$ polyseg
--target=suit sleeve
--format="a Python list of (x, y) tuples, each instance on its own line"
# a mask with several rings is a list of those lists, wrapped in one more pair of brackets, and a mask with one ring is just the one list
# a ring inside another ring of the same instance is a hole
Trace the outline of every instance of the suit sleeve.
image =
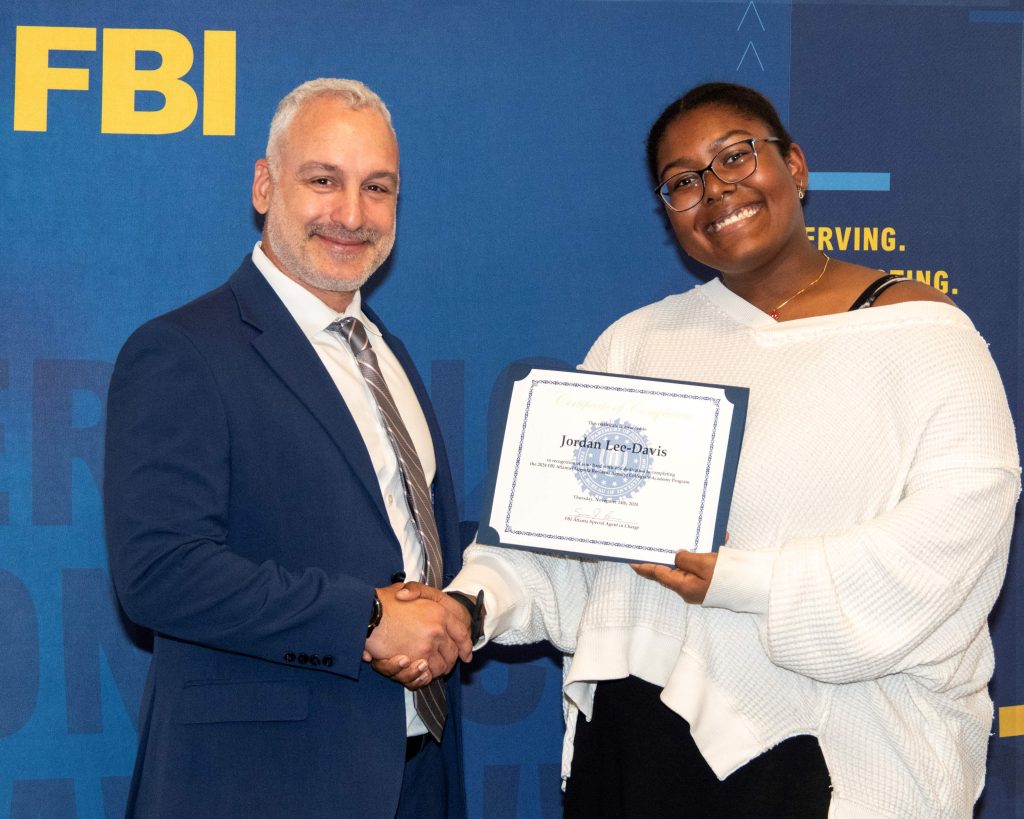
[(132, 620), (155, 631), (210, 647), (278, 662), (294, 662), (298, 654), (319, 657), (319, 670), (355, 678), (360, 674), (362, 651), (374, 592), (371, 583), (342, 574), (330, 575), (318, 567), (286, 569), (272, 561), (253, 562), (228, 543), (227, 522), (231, 475), (230, 422), (220, 387), (210, 366), (190, 339), (172, 323), (158, 320), (141, 328), (127, 341), (115, 365), (108, 398), (104, 491), (105, 521), (112, 577), (123, 609)]

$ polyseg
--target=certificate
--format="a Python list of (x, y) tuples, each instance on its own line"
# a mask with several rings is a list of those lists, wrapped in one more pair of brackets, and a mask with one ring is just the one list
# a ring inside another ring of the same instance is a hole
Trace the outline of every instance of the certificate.
[(724, 539), (746, 414), (748, 389), (742, 388), (523, 366), (513, 371), (499, 456), (492, 459), (492, 470), (485, 488), (478, 542), (622, 561), (673, 564), (676, 551), (712, 552)]

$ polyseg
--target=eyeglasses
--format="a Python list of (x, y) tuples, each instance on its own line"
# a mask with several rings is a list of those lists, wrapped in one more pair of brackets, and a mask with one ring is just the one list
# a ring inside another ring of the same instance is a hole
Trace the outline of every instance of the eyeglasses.
[(710, 164), (701, 171), (687, 170), (672, 175), (656, 189), (668, 208), (676, 212), (686, 211), (696, 206), (703, 197), (705, 189), (705, 176), (709, 170), (722, 182), (728, 184), (737, 183), (751, 176), (757, 169), (757, 153), (755, 145), (758, 142), (779, 142), (780, 138), (770, 137), (768, 138), (750, 138), (728, 145), (717, 153)]

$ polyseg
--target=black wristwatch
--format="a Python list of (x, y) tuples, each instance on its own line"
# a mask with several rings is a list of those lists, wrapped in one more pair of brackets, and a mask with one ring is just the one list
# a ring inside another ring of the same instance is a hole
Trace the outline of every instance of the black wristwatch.
[(381, 622), (383, 615), (383, 605), (376, 591), (375, 591), (371, 613), (368, 624), (366, 637), (368, 639), (374, 630)]
[(484, 604), (484, 592), (482, 588), (477, 594), (475, 599), (466, 594), (459, 592), (447, 592), (448, 596), (455, 600), (465, 607), (470, 614), (471, 620), (470, 636), (474, 646), (483, 635), (486, 610)]

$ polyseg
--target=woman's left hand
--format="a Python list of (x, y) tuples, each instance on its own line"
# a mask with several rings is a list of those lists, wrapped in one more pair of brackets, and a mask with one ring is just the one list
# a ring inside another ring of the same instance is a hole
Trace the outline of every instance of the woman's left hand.
[(631, 568), (639, 575), (656, 581), (680, 595), (687, 603), (698, 604), (703, 603), (709, 587), (717, 560), (717, 553), (704, 553), (696, 554), (681, 549), (675, 556), (675, 568), (657, 564), (631, 564)]

